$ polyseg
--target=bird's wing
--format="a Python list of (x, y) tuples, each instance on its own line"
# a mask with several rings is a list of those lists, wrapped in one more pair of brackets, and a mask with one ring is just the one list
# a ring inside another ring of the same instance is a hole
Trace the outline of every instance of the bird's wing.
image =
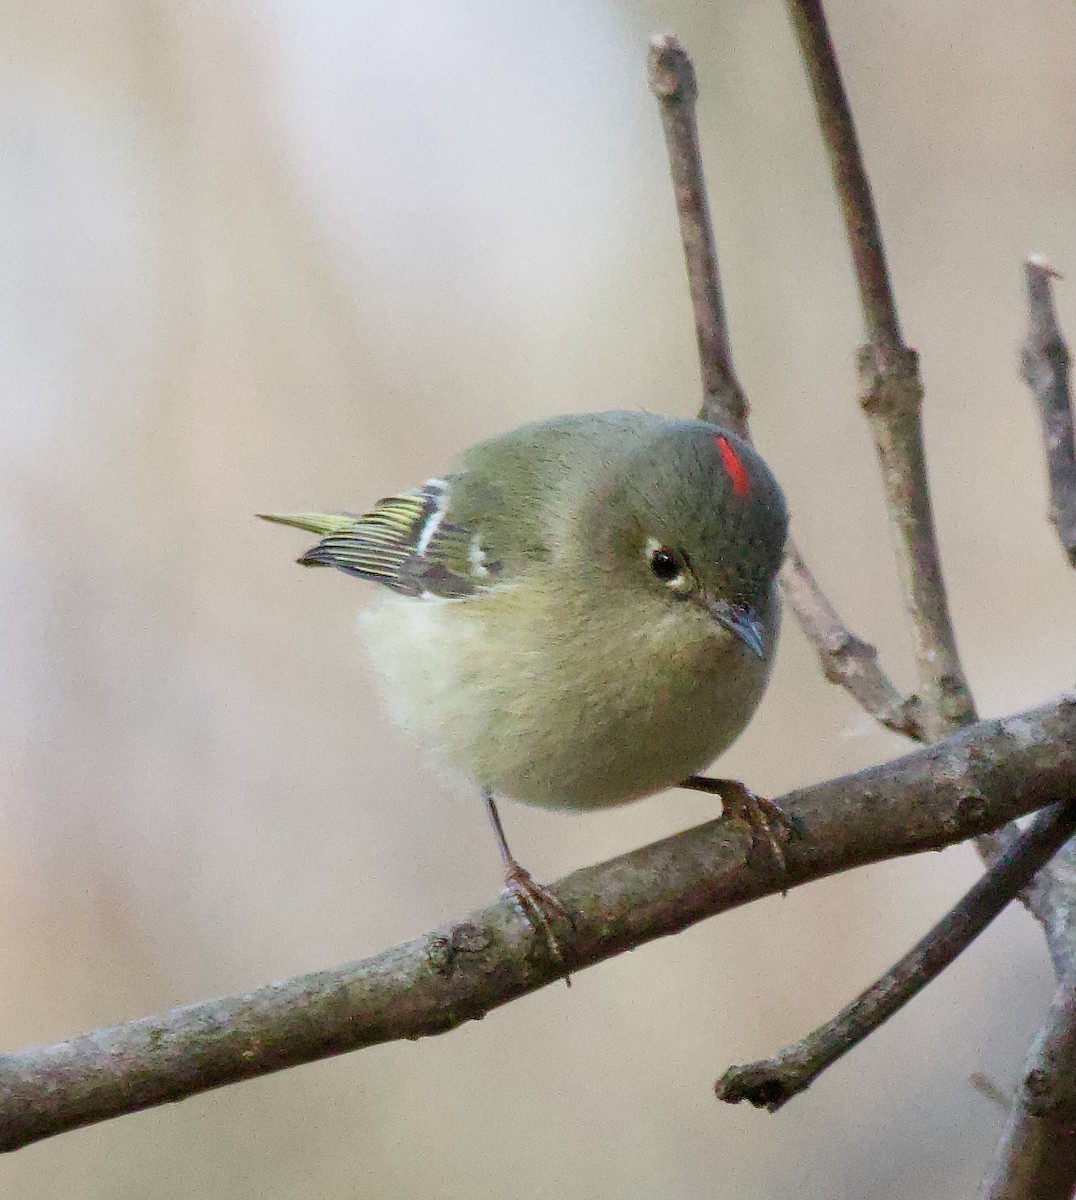
[(369, 511), (358, 516), (307, 514), (291, 516), (271, 514), (266, 518), (325, 535), (320, 542), (297, 561), (306, 566), (332, 566), (347, 573), (378, 582), (406, 595), (463, 599), (496, 582), (502, 565), (486, 552), (476, 528), (451, 522), (447, 497), (454, 477), (444, 480), (430, 480), (420, 488), (380, 500)]

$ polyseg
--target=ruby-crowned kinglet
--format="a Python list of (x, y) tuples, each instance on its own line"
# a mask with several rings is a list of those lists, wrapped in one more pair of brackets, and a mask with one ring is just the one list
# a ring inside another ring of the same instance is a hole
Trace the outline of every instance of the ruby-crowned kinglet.
[(297, 561), (307, 566), (328, 566), (385, 585), (360, 622), (394, 716), (446, 765), (474, 779), (483, 792), (504, 858), (508, 887), (530, 907), (549, 908), (549, 898), (510, 855), (492, 799), (494, 793), (535, 805), (585, 809), (621, 804), (687, 780), (729, 746), (750, 719), (764, 691), (776, 645), (780, 612), (775, 583), (788, 528), (783, 492), (756, 450), (732, 433), (701, 421), (671, 420), (638, 411), (562, 416), (523, 427), (465, 450), (448, 473), (412, 491), (383, 499), (363, 515), (265, 514), (266, 519), (309, 530), (323, 539)]

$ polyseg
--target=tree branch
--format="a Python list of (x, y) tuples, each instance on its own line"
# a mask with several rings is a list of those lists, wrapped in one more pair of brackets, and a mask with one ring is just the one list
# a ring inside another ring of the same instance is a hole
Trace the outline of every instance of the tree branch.
[(879, 458), (889, 514), (897, 536), (898, 560), (905, 602), (914, 629), (920, 689), (919, 719), (928, 738), (940, 737), (975, 719), (974, 706), (956, 647), (940, 563), (926, 473), (921, 424), (922, 387), (916, 353), (903, 343), (877, 216), (852, 117), (820, 0), (788, 0), (789, 11), (811, 85), (819, 124), (841, 209), (854, 266), (868, 342), (859, 352), (860, 402), (867, 416)]
[(1069, 375), (1070, 355), (1057, 319), (1052, 293), (1052, 280), (1057, 275), (1042, 258), (1033, 256), (1025, 263), (1030, 329), (1022, 349), (1022, 374), (1035, 399), (1045, 446), (1051, 498), (1049, 516), (1071, 564), (1076, 568), (1076, 451)]
[(699, 145), (695, 112), (697, 84), (693, 63), (675, 35), (666, 33), (652, 39), (648, 60), (648, 78), (652, 92), (658, 100), (667, 149), (694, 314), (703, 391), (701, 418), (747, 436), (748, 403), (734, 370), (722, 296), (718, 264)]
[(828, 1066), (839, 1060), (897, 1012), (950, 965), (1034, 877), (1047, 862), (1076, 832), (1076, 801), (1048, 809), (1012, 845), (923, 939), (871, 986), (830, 1021), (769, 1059), (730, 1068), (714, 1086), (718, 1098), (732, 1104), (744, 1100), (773, 1112), (807, 1088)]
[[(697, 83), (692, 61), (675, 35), (665, 34), (653, 38), (648, 61), (649, 85), (658, 102), (666, 143), (695, 320), (703, 390), (700, 418), (731, 427), (750, 441), (747, 399), (735, 375), (727, 327), (695, 115)], [(882, 669), (875, 649), (846, 628), (806, 565), (794, 542), (790, 540), (781, 574), (782, 593), (820, 658), (826, 678), (845, 687), (867, 712), (889, 728), (917, 739), (921, 733), (915, 714), (915, 700), (902, 698)]]
[(574, 929), (560, 940), (563, 959), (555, 958), (507, 900), (487, 907), (456, 923), (360, 962), (270, 985), (251, 993), (196, 1004), (0, 1058), (0, 1149), (10, 1150), (56, 1133), (331, 1055), (402, 1038), (411, 1039), (447, 1031), (580, 969), (736, 906), (856, 866), (955, 843), (1035, 809), (1063, 801), (1076, 789), (1076, 695), (1074, 691), (1045, 706), (1001, 720), (982, 722), (952, 738), (883, 765), (791, 793), (780, 803), (806, 827), (809, 836), (788, 841), (785, 872), (775, 871), (767, 855), (749, 865), (750, 834), (717, 820), (572, 875), (551, 889), (574, 915)]
[[(941, 567), (926, 472), (921, 419), (923, 392), (916, 353), (904, 345), (873, 199), (821, 0), (788, 0), (788, 7), (812, 88), (818, 120), (842, 212), (857, 281), (868, 342), (859, 352), (860, 401), (869, 422), (881, 468), (888, 510), (896, 535), (902, 590), (914, 630), (920, 687), (916, 715), (919, 730), (931, 741), (975, 720), (975, 708), (956, 646)], [(1051, 480), (1051, 517), (1072, 563), (1076, 564), (1076, 447), (1068, 385), (1069, 356), (1053, 313), (1048, 267), (1033, 260), (1027, 267), (1032, 329), (1024, 350), (1024, 374), (1038, 401)], [(1059, 1177), (1070, 1195), (1074, 1176), (1067, 1163), (1074, 1156), (1061, 1149), (1051, 1156), (1045, 1141), (1022, 1137), (1038, 1118), (1024, 1103), (1015, 1104), (1009, 1136), (1003, 1141), (990, 1186), (1022, 1188), (1010, 1194), (1038, 1196)], [(1076, 898), (1076, 855), (1068, 851), (1044, 869), (1023, 899), (1045, 928), (1058, 977), (1076, 980), (1076, 950), (1071, 937)], [(1048, 1088), (1061, 1111), (1076, 1111), (1076, 1072), (1056, 1069), (1056, 1058), (1047, 1066)], [(1059, 1000), (1043, 1041), (1050, 1047), (1076, 1042), (1076, 1013)], [(978, 849), (988, 863), (1022, 836), (1011, 828), (1000, 838), (981, 838)], [(826, 1043), (825, 1028), (808, 1040)], [(1070, 1142), (1076, 1133), (1071, 1124), (1064, 1131)]]
[(900, 358), (906, 353), (890, 279), (883, 239), (850, 108), (820, 0), (789, 0), (789, 12), (810, 83), (818, 120), (846, 230), (868, 339), (883, 362), (890, 357)]
[(1064, 976), (1057, 987), (1044, 1026), (1032, 1044), (1026, 1064), (1024, 1077), (1018, 1089), (991, 1168), (980, 1192), (981, 1200), (1070, 1200), (1076, 1188), (1076, 968)]
[[(1076, 962), (1076, 853), (1070, 845), (1045, 867), (1023, 897), (1026, 906), (1042, 924), (1059, 986), (1044, 1026), (1030, 1049), (1024, 1082), (1018, 1091), (981, 1192), (986, 1200), (1068, 1200), (1076, 1186)], [(1054, 310), (1051, 281), (1056, 275), (1043, 260), (1032, 256), (1025, 265), (1030, 327), (1022, 352), (1022, 373), (1036, 400), (1045, 447), (1051, 492), (1050, 516), (1069, 561), (1076, 567), (1076, 470), (1069, 374), (1069, 354)]]
[(795, 543), (790, 541), (780, 575), (784, 598), (794, 613), (805, 635), (815, 650), (827, 679), (844, 687), (865, 711), (887, 728), (918, 741), (925, 740), (916, 715), (918, 704), (916, 697), (901, 697), (880, 665), (876, 648), (847, 629), (816, 582), (812, 573), (802, 558)]

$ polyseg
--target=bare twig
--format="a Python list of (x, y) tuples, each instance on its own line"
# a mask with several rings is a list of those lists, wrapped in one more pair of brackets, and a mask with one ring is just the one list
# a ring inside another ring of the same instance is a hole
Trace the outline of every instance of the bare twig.
[[(851, 246), (869, 341), (859, 354), (860, 393), (881, 464), (889, 511), (897, 532), (903, 589), (916, 634), (922, 721), (927, 736), (935, 738), (975, 719), (975, 709), (956, 649), (941, 572), (925, 469), (920, 412), (923, 392), (915, 353), (903, 345), (888, 279), (879, 228), (820, 0), (788, 0), (812, 87)], [(1071, 562), (1076, 518), (1076, 451), (1067, 383), (1068, 357), (1052, 311), (1048, 267), (1032, 262), (1027, 269), (1032, 330), (1024, 351), (1024, 373), (1039, 402), (1051, 479), (1051, 515)], [(1071, 1123), (1064, 1130), (1068, 1145), (1023, 1133), (1042, 1128), (1026, 1103), (1016, 1103), (1010, 1125), (1013, 1136), (1004, 1138), (987, 1185), (989, 1195), (1021, 1196), (1070, 1195), (1076, 1172), (1070, 1147), (1076, 1135)], [(1044, 870), (1024, 900), (1047, 929), (1051, 955), (1060, 978), (1076, 981), (1076, 947), (1071, 939), (1074, 890), (1072, 853), (1064, 852)], [(1045, 1064), (1040, 1082), (1067, 1120), (1076, 1109), (1076, 1071), (1060, 1068), (1061, 1057)], [(1061, 998), (1042, 1037), (1046, 1045), (1066, 1046), (1076, 1043), (1076, 1007)], [(997, 852), (998, 839), (984, 839), (978, 847), (988, 862)], [(1047, 1127), (1059, 1133), (1064, 1120)]]
[(1046, 706), (999, 721), (982, 722), (950, 739), (878, 767), (789, 794), (780, 805), (806, 827), (809, 837), (788, 840), (784, 873), (748, 867), (751, 835), (717, 820), (568, 877), (552, 889), (574, 916), (574, 931), (560, 943), (564, 958), (554, 957), (507, 900), (360, 963), (284, 981), (244, 995), (209, 1001), (77, 1037), (64, 1043), (0, 1057), (0, 1149), (12, 1149), (59, 1132), (309, 1061), (382, 1042), (445, 1032), (563, 976), (753, 899), (858, 865), (946, 845), (974, 836), (1028, 811), (1065, 800), (1076, 786), (1076, 692)]
[(851, 251), (868, 341), (876, 349), (884, 367), (889, 356), (903, 357), (905, 352), (879, 223), (852, 116), (820, 0), (789, 0), (789, 10), (802, 58), (809, 77), (818, 118)]
[(973, 1072), (968, 1078), (968, 1083), (985, 1098), (993, 1103), (1004, 1113), (1011, 1111), (1012, 1099), (991, 1077), (981, 1072)]
[(1076, 968), (1059, 981), (1045, 1024), (1031, 1046), (1022, 1083), (1015, 1095), (992, 1167), (980, 1191), (981, 1200), (1070, 1200), (1076, 1188)]
[(1033, 394), (1040, 420), (1047, 461), (1051, 497), (1049, 515), (1071, 564), (1076, 568), (1076, 448), (1069, 374), (1070, 354), (1057, 320), (1052, 293), (1052, 280), (1057, 275), (1041, 257), (1031, 256), (1026, 263), (1026, 274), (1030, 327), (1022, 352), (1023, 377)]
[(773, 1112), (807, 1088), (824, 1070), (846, 1054), (904, 1006), (954, 961), (1032, 879), (1061, 846), (1076, 833), (1076, 800), (1045, 811), (917, 945), (832, 1020), (769, 1059), (730, 1068), (715, 1085), (718, 1098), (732, 1104), (744, 1100)]
[[(653, 38), (649, 58), (649, 81), (659, 106), (668, 153), (695, 320), (703, 390), (702, 418), (731, 427), (749, 439), (747, 400), (736, 378), (728, 335), (717, 258), (695, 118), (697, 84), (692, 61), (675, 35), (666, 34)], [(917, 739), (920, 733), (913, 699), (903, 699), (882, 670), (875, 649), (846, 628), (807, 567), (792, 541), (780, 576), (785, 597), (820, 659), (827, 678), (845, 687), (868, 712), (888, 727)]]
[(842, 211), (855, 271), (868, 342), (859, 353), (860, 401), (869, 421), (880, 462), (888, 509), (897, 537), (899, 565), (906, 606), (913, 624), (920, 686), (919, 719), (928, 738), (940, 737), (975, 719), (974, 705), (957, 652), (939, 558), (924, 459), (921, 423), (922, 388), (916, 353), (903, 344), (877, 216), (854, 125), (820, 0), (788, 0), (790, 14), (810, 81), (820, 127)]
[(700, 153), (695, 115), (697, 84), (693, 63), (675, 35), (665, 34), (652, 39), (648, 62), (649, 84), (659, 103), (684, 248), (695, 322), (704, 398), (701, 417), (745, 435), (749, 406), (735, 374), (727, 330), (715, 245)]
[(1048, 864), (1023, 897), (1025, 905), (1042, 925), (1056, 976), (1060, 980), (1076, 962), (1076, 858), (1069, 847)]
[(790, 542), (780, 576), (784, 597), (819, 657), (826, 678), (844, 687), (865, 711), (886, 727), (916, 740), (923, 740), (916, 714), (917, 702), (915, 697), (902, 697), (881, 668), (876, 648), (847, 629), (817, 584), (794, 542)]
[[(827, 677), (843, 684), (867, 711), (891, 728), (932, 741), (976, 720), (975, 707), (957, 650), (942, 573), (926, 472), (921, 419), (923, 392), (916, 353), (903, 342), (878, 221), (853, 122), (820, 0), (787, 0), (811, 84), (853, 260), (868, 341), (859, 353), (860, 401), (872, 430), (897, 544), (902, 588), (915, 635), (920, 694), (904, 701), (880, 669), (873, 650), (843, 627), (793, 546), (781, 575), (785, 595), (820, 657)], [(691, 62), (673, 37), (657, 40), (651, 55), (651, 85), (661, 104), (695, 312), (704, 383), (703, 416), (712, 419), (724, 412), (746, 431), (747, 408), (732, 367), (694, 120), (696, 85)], [(1076, 456), (1067, 386), (1068, 355), (1053, 318), (1048, 275), (1029, 264), (1033, 332), (1025, 352), (1025, 375), (1040, 401), (1052, 484), (1051, 515), (1067, 552), (1076, 565)], [(1076, 871), (1066, 855), (1042, 873), (1024, 899), (1046, 927), (1052, 956), (1059, 973), (1074, 959), (1070, 935), (1076, 904)], [(870, 995), (911, 995), (930, 978), (926, 963), (946, 944), (951, 955), (967, 933), (968, 915), (960, 906), (931, 934)], [(997, 905), (1008, 901), (1014, 881), (1007, 854), (970, 895)], [(1040, 1155), (1032, 1179), (1067, 1176), (1065, 1153)], [(989, 863), (1001, 854), (1005, 838), (982, 837), (978, 848)], [(807, 1040), (812, 1047), (836, 1044), (826, 1027)], [(774, 1096), (773, 1071), (759, 1083), (762, 1096)], [(1067, 1105), (1071, 1073), (1054, 1080)], [(1027, 837), (1010, 828), (1007, 841), (1019, 851)], [(1071, 1034), (1060, 1019), (1052, 1041), (1064, 1043)], [(860, 1016), (878, 1006), (863, 1001), (852, 1009)], [(995, 1172), (998, 1178), (1017, 1176), (1012, 1164)], [(822, 1066), (807, 1072), (807, 1083)]]
[(919, 718), (928, 738), (938, 738), (975, 719), (975, 708), (956, 647), (941, 568), (926, 475), (920, 408), (922, 393), (915, 352), (910, 350), (902, 357), (891, 357), (889, 366), (880, 370), (874, 347), (864, 347), (859, 356), (861, 403), (868, 418), (880, 464), (889, 514), (898, 538), (898, 561), (906, 605), (913, 624), (919, 680)]
[[(1028, 910), (1042, 925), (1056, 978), (1060, 980), (1068, 971), (1074, 960), (1076, 941), (1076, 857), (1073, 846), (1067, 846), (1046, 865), (1020, 897)], [(1012, 846), (1021, 831), (1013, 824), (990, 836), (997, 842), (999, 855)]]
[[(1025, 904), (1042, 924), (1059, 986), (1046, 1021), (1030, 1051), (1024, 1082), (1018, 1091), (981, 1192), (985, 1200), (1068, 1200), (1076, 1186), (1076, 907), (1076, 854), (1070, 845), (1047, 865), (1024, 895)], [(1034, 394), (1041, 422), (1051, 489), (1050, 517), (1071, 563), (1076, 566), (1076, 473), (1069, 375), (1069, 354), (1054, 311), (1051, 282), (1056, 275), (1042, 259), (1031, 256), (1026, 265), (1030, 329), (1022, 350), (1023, 377)]]

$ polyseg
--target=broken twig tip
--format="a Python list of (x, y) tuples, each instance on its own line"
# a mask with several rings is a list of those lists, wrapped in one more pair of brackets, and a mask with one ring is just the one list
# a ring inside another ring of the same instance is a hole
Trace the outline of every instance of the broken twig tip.
[(1030, 254), (1026, 261), (1027, 268), (1032, 271), (1050, 278), (1060, 280), (1064, 279), (1063, 274), (1053, 268), (1045, 256), (1038, 254)]
[(694, 100), (697, 95), (697, 85), (694, 67), (690, 58), (676, 34), (667, 32), (654, 35), (651, 40), (648, 58), (648, 81), (652, 92), (659, 100)]

